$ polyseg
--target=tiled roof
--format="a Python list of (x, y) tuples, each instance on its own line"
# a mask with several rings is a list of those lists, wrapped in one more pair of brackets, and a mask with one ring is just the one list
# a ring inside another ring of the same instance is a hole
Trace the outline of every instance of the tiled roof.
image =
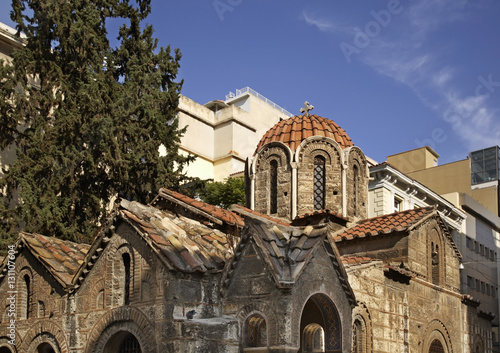
[(159, 198), (163, 198), (168, 199), (177, 203), (188, 207), (193, 211), (210, 216), (220, 221), (228, 224), (234, 226), (243, 227), (244, 223), (242, 218), (236, 214), (228, 210), (199, 201), (187, 196), (171, 190), (165, 188), (161, 188), (158, 197), (152, 202), (153, 206), (158, 199)]
[(436, 212), (434, 206), (420, 208), (394, 213), (360, 221), (350, 228), (343, 232), (339, 233), (334, 236), (334, 240), (337, 242), (345, 240), (351, 240), (357, 238), (362, 238), (403, 231), (407, 230), (413, 225), (434, 212)]
[(305, 222), (315, 220), (336, 219), (337, 221), (341, 221), (344, 225), (348, 222), (348, 218), (345, 217), (335, 212), (328, 210), (321, 210), (311, 213), (307, 213), (303, 215), (299, 215), (292, 221), (292, 225), (301, 225)]
[(356, 256), (343, 256), (342, 255), (341, 260), (344, 265), (357, 265), (369, 263), (373, 261), (372, 259), (368, 257)]
[(31, 234), (22, 232), (20, 236), (20, 240), (31, 252), (47, 269), (51, 274), (65, 286), (71, 284), (74, 275), (78, 270), (83, 262), (86, 255), (91, 245), (83, 244), (79, 244), (52, 237), (48, 237), (37, 234)]
[(260, 218), (266, 220), (268, 220), (281, 225), (286, 226), (290, 226), (290, 223), (284, 221), (280, 219), (274, 218), (268, 215), (260, 213), (240, 205), (235, 204), (231, 206), (231, 211), (243, 217), (248, 216), (250, 216), (254, 218)]
[(294, 152), (302, 141), (311, 136), (321, 136), (333, 138), (339, 144), (342, 149), (354, 146), (348, 134), (332, 120), (315, 115), (308, 115), (306, 116), (295, 116), (281, 121), (275, 125), (264, 134), (257, 147), (256, 152), (263, 146), (268, 143), (278, 141), (288, 145)]
[(143, 236), (147, 243), (151, 245), (157, 253), (162, 254), (166, 264), (171, 269), (189, 273), (194, 272), (218, 272), (224, 267), (225, 261), (232, 257), (233, 251), (233, 243), (237, 240), (218, 230), (208, 227), (197, 221), (173, 214), (169, 212), (160, 210), (152, 206), (146, 206), (136, 202), (121, 201), (120, 215), (138, 230), (139, 234)]

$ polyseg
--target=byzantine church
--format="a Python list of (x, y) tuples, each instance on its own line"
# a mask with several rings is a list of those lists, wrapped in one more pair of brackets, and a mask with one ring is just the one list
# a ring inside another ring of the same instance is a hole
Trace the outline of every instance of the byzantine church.
[(474, 298), (460, 293), (460, 253), (440, 213), (433, 207), (418, 208), (367, 219), (369, 170), (366, 157), (342, 128), (329, 119), (311, 114), (307, 105), (300, 115), (284, 119), (267, 131), (246, 163), (245, 178), (246, 206), (234, 205), (228, 210), (204, 203), (168, 189), (162, 189), (149, 205), (119, 199), (112, 214), (89, 245), (69, 242), (46, 235), (21, 233), (15, 245), (15, 256), (4, 258), (0, 281), (0, 299), (4, 306), (0, 318), (0, 353), (58, 353), (251, 352), (255, 353), (360, 352), (476, 353), (491, 352), (491, 315), (477, 310), (479, 304)]

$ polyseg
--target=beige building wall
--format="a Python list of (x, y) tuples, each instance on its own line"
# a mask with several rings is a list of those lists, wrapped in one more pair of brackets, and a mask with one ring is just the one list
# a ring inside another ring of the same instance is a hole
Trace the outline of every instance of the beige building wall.
[(233, 174), (244, 171), (246, 157), (252, 156), (259, 141), (266, 131), (282, 119), (288, 118), (291, 114), (248, 87), (226, 97), (226, 101), (212, 101), (202, 105), (184, 96), (180, 98), (178, 110), (179, 127), (188, 127), (181, 141), (181, 149), (186, 153), (198, 156), (195, 162), (185, 169), (190, 176), (221, 181)]
[(431, 161), (439, 156), (429, 147), (423, 147), (418, 149), (400, 153), (387, 157), (387, 162), (406, 174), (410, 177), (417, 180), (439, 194), (446, 194), (455, 192), (467, 194), (486, 207), (492, 212), (499, 215), (498, 202), (498, 181), (471, 186), (471, 164), (470, 159), (466, 159), (438, 166), (432, 166)]
[(397, 168), (404, 173), (412, 172), (437, 166), (439, 155), (430, 147), (426, 146), (421, 148), (416, 149), (400, 153), (393, 155), (387, 157), (387, 162)]

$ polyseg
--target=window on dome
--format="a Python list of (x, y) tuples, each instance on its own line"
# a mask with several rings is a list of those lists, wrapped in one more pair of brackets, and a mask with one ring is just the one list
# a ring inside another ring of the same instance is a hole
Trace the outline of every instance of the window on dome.
[(275, 159), (270, 162), (270, 213), (273, 214), (277, 213), (277, 187), (278, 181), (277, 183), (278, 178), (277, 174), (278, 167), (278, 163)]
[(353, 201), (354, 211), (354, 215), (357, 215), (358, 211), (357, 202), (358, 204), (358, 189), (359, 175), (359, 171), (357, 165), (354, 165), (353, 170)]
[(314, 204), (314, 210), (321, 210), (325, 208), (325, 158), (321, 156), (316, 156), (314, 159), (314, 186), (313, 190)]

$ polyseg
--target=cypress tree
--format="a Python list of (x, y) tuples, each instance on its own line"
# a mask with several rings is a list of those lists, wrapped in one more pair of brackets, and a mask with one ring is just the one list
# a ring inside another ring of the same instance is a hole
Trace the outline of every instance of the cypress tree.
[[(27, 35), (27, 45), (14, 53), (12, 64), (2, 63), (0, 69), (1, 92), (5, 98), (0, 104), (0, 148), (16, 145), (17, 159), (6, 171), (0, 183), (3, 194), (0, 231), (8, 237), (20, 228), (75, 241), (88, 241), (107, 215), (110, 201), (117, 195), (145, 203), (153, 198), (160, 187), (176, 188), (186, 178), (181, 170), (192, 158), (179, 155), (178, 146), (183, 130), (178, 127), (175, 112), (182, 83), (176, 81), (181, 52), (157, 47), (157, 40), (153, 38), (153, 28), (147, 25), (141, 28), (151, 10), (150, 1), (107, 0), (39, 1), (12, 0), (11, 18), (17, 23), (17, 29)], [(106, 27), (112, 18), (121, 20), (117, 47), (111, 47)], [(162, 145), (163, 155), (158, 154)]]

